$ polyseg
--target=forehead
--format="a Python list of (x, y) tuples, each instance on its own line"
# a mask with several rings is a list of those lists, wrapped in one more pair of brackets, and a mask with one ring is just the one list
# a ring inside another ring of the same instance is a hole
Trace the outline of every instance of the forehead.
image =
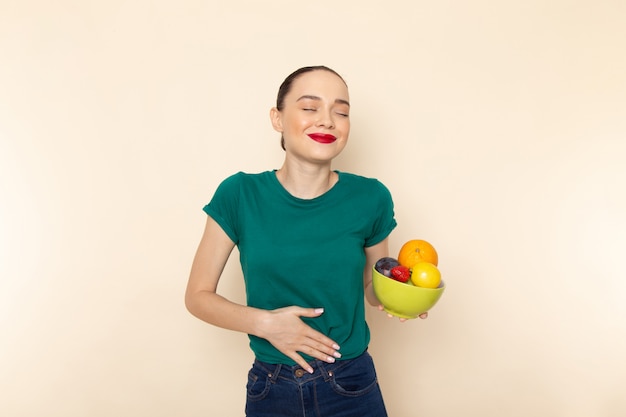
[(322, 70), (316, 70), (300, 75), (293, 83), (291, 90), (288, 95), (291, 100), (295, 100), (304, 95), (310, 95), (315, 96), (332, 101), (339, 99), (347, 101), (349, 100), (348, 88), (342, 79), (336, 75), (328, 71)]

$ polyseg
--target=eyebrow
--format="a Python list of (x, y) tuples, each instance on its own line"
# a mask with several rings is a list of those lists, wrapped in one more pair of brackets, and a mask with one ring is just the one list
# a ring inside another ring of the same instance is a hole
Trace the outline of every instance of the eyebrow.
[[(312, 100), (321, 101), (321, 98), (317, 96), (311, 95), (304, 95), (299, 98), (295, 101), (305, 100), (303, 99), (308, 99)], [(350, 106), (350, 105), (349, 101), (342, 99), (335, 99), (335, 103), (342, 104), (346, 104), (344, 105)]]

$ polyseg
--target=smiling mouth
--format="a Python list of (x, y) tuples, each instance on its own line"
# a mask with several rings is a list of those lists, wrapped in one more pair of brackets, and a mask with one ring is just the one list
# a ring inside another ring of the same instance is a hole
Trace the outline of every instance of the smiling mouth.
[(315, 133), (311, 134), (308, 134), (309, 137), (315, 141), (319, 143), (327, 144), (336, 141), (337, 138), (333, 135), (329, 134)]

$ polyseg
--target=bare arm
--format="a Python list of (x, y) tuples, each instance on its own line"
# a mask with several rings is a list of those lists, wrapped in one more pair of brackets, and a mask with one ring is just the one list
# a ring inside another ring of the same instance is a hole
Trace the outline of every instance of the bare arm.
[(378, 306), (381, 304), (374, 293), (372, 282), (372, 268), (379, 259), (389, 256), (388, 241), (388, 237), (379, 243), (373, 246), (365, 248), (366, 260), (366, 264), (364, 270), (364, 279), (365, 297), (369, 304), (373, 306)]
[(229, 301), (216, 293), (218, 282), (228, 259), (235, 245), (221, 228), (212, 218), (208, 217), (204, 233), (197, 250), (192, 266), (185, 295), (185, 303), (188, 310), (196, 317), (211, 324), (224, 328), (253, 334), (260, 312)]
[(323, 310), (293, 306), (269, 311), (250, 307), (231, 302), (217, 293), (217, 286), (223, 270), (235, 244), (215, 221), (209, 216), (193, 262), (185, 294), (185, 305), (192, 314), (203, 321), (223, 328), (242, 332), (265, 338), (280, 351), (295, 361), (306, 370), (313, 371), (298, 352), (305, 353), (315, 358), (330, 362), (341, 355), (337, 352), (339, 346), (333, 341), (304, 323), (300, 317), (316, 317), (323, 314)]

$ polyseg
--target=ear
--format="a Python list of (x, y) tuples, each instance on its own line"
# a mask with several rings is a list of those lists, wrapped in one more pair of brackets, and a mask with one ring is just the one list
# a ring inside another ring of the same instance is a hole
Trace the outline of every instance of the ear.
[(270, 111), (270, 118), (273, 128), (278, 132), (282, 133), (283, 131), (281, 112), (275, 107), (273, 107)]

